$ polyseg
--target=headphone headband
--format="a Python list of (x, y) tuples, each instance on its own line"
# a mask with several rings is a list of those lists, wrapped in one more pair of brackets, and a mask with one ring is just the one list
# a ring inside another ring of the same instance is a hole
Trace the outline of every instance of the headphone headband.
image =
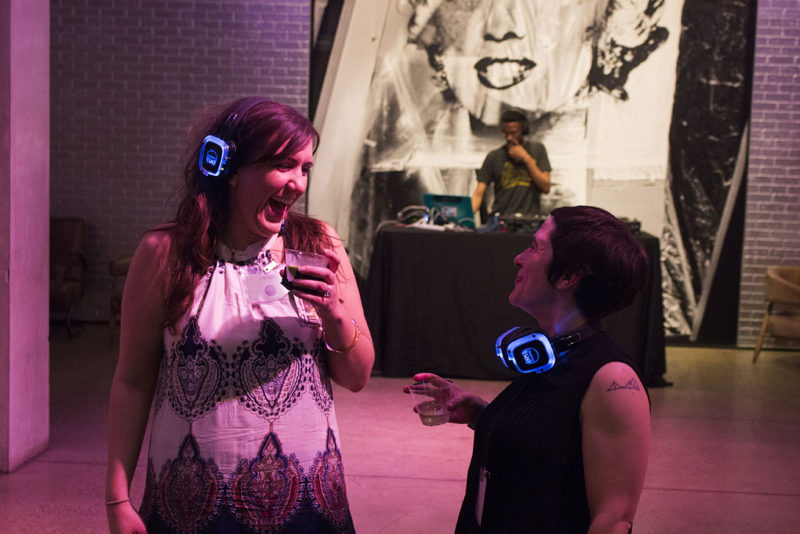
[(527, 115), (521, 110), (513, 108), (506, 111), (501, 115), (501, 123), (512, 122), (519, 122), (522, 127), (522, 135), (529, 135), (529, 127)]
[(261, 97), (248, 97), (240, 100), (228, 116), (220, 128), (212, 134), (205, 137), (200, 151), (199, 160), (200, 171), (207, 177), (214, 177), (227, 178), (233, 174), (237, 163), (234, 158), (237, 147), (235, 142), (237, 130), (242, 119), (250, 109), (267, 100)]

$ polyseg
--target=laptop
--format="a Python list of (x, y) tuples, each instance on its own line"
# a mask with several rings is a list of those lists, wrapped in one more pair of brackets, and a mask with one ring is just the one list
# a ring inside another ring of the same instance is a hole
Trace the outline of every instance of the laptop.
[(430, 213), (430, 216), (434, 224), (442, 224), (453, 223), (459, 226), (470, 228), (475, 228), (475, 223), (472, 208), (471, 197), (467, 196), (442, 194), (424, 193), (423, 198), (424, 204)]

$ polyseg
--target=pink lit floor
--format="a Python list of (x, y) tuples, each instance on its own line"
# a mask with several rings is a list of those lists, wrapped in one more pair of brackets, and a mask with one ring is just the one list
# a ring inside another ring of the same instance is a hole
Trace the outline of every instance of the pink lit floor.
[[(798, 533), (800, 514), (800, 352), (764, 351), (755, 367), (751, 363), (751, 351), (677, 347), (667, 347), (667, 379), (674, 382), (673, 388), (652, 389), (652, 447), (647, 477), (634, 528), (637, 533)], [(410, 401), (400, 390), (407, 380), (374, 376), (365, 390), (356, 395), (336, 387), (335, 396), (352, 514), (359, 534), (452, 533), (460, 504), (471, 448), (472, 432), (464, 426), (423, 427), (411, 409)], [(86, 323), (71, 341), (59, 327), (51, 331), (51, 437), (49, 450), (10, 474), (0, 476), (0, 530), (3, 534), (36, 533), (97, 533), (106, 531), (103, 491), (107, 394), (116, 359), (116, 346), (108, 341), (106, 326)], [(461, 384), (491, 398), (506, 385), (501, 381), (465, 381)], [(136, 476), (132, 493), (135, 501), (141, 498), (141, 477)]]

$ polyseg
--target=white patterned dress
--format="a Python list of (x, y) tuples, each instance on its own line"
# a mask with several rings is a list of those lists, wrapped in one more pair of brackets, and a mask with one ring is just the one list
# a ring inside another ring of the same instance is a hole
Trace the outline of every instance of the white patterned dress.
[(177, 335), (164, 331), (164, 350), (152, 413), (147, 480), (141, 512), (150, 534), (159, 532), (324, 533), (353, 532), (346, 494), (331, 386), (325, 362), (326, 353), (319, 325), (301, 318), (294, 298), (280, 283), (280, 265), (270, 260), (269, 242), (258, 242), (241, 252), (218, 246), (218, 260), (196, 289), (193, 306), (176, 330)]

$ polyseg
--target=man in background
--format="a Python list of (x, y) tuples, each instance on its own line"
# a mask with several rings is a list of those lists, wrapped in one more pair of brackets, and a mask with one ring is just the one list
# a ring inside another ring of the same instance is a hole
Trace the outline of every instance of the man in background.
[(501, 127), (506, 141), (505, 145), (489, 152), (477, 174), (478, 183), (472, 195), (472, 207), (474, 213), (481, 208), (489, 183), (494, 186), (494, 202), (490, 209), (481, 210), (482, 214), (498, 214), (502, 216), (515, 214), (532, 215), (540, 213), (540, 195), (549, 193), (551, 184), (551, 168), (545, 147), (542, 143), (524, 140), (528, 132), (527, 118), (523, 113), (513, 110), (508, 110), (501, 115)]

